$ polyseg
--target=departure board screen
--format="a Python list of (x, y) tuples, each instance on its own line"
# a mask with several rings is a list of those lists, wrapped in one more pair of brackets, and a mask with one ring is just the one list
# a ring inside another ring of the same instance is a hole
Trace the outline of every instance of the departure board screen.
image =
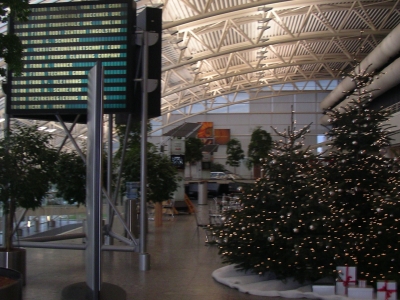
[(119, 0), (117, 1), (93, 1), (36, 5), (31, 5), (31, 13), (27, 22), (11, 22), (10, 26), (12, 31), (20, 38), (25, 49), (24, 56), (24, 69), (21, 77), (13, 76), (7, 93), (7, 113), (13, 115), (86, 114), (87, 104), (87, 87), (89, 70), (95, 65), (97, 61), (101, 61), (104, 68), (104, 113), (129, 112), (132, 106), (133, 84), (134, 62), (133, 57), (134, 46), (133, 44), (136, 8), (133, 0)]

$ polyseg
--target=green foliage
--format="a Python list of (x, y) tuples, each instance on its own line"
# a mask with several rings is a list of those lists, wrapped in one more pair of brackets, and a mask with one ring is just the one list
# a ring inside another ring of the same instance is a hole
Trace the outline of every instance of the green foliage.
[(149, 152), (148, 156), (149, 168), (148, 166), (149, 184), (149, 200), (152, 200), (154, 202), (160, 202), (171, 199), (171, 198), (178, 187), (177, 178), (177, 171), (175, 167), (171, 164), (169, 157), (165, 155), (161, 155), (155, 152)]
[[(169, 157), (157, 152), (155, 145), (148, 143), (147, 148), (147, 180), (148, 184), (147, 199), (154, 202), (160, 202), (168, 200), (172, 197), (174, 191), (178, 189), (177, 170), (171, 163)], [(132, 125), (131, 129), (129, 133), (128, 147), (126, 152), (124, 161), (121, 165), (122, 171), (122, 175), (124, 179), (124, 187), (126, 182), (136, 181), (140, 181), (141, 168), (140, 125), (136, 123)], [(119, 132), (120, 139), (121, 141), (124, 134), (124, 127), (120, 127)], [(118, 157), (121, 157), (121, 148), (118, 152)]]
[(257, 127), (252, 133), (250, 142), (248, 148), (248, 157), (247, 166), (249, 169), (255, 165), (261, 165), (260, 160), (264, 159), (268, 154), (272, 147), (272, 139), (271, 135), (260, 127)]
[(57, 186), (58, 196), (61, 196), (70, 203), (84, 203), (86, 199), (86, 168), (81, 158), (75, 153), (59, 153), (52, 147), (50, 142), (53, 137), (49, 134), (38, 130), (36, 126), (29, 127), (16, 125), (10, 132), (5, 134), (5, 138), (0, 140), (0, 202), (8, 219), (5, 230), (6, 238), (6, 248), (11, 250), (15, 211), (19, 207), (30, 209), (34, 209), (40, 207), (44, 198), (54, 183)]
[(195, 163), (202, 160), (203, 157), (202, 152), (203, 145), (202, 141), (198, 138), (189, 138), (185, 140), (185, 161), (191, 164)]
[(398, 158), (390, 158), (385, 155), (386, 149), (390, 144), (391, 127), (385, 122), (390, 118), (390, 113), (384, 110), (376, 111), (368, 108), (371, 92), (365, 85), (374, 77), (370, 74), (353, 74), (353, 79), (357, 87), (348, 106), (333, 110), (328, 110), (327, 114), (331, 125), (327, 134), (330, 141), (331, 151), (327, 158), (327, 181), (324, 198), (329, 199), (332, 212), (330, 220), (331, 225), (330, 230), (334, 242), (332, 246), (335, 250), (335, 262), (339, 265), (349, 264), (357, 266), (358, 276), (366, 279), (370, 282), (390, 279), (400, 281), (400, 262), (398, 258), (398, 250), (400, 246), (398, 235), (399, 229), (400, 209), (399, 205), (400, 195), (400, 167)]
[[(127, 141), (127, 148), (138, 147), (140, 147), (141, 137), (141, 123), (139, 122), (132, 122), (131, 126), (128, 132)], [(125, 125), (118, 125), (116, 128), (117, 135), (119, 138), (120, 145), (122, 145), (124, 141), (126, 129), (128, 127)], [(147, 130), (147, 131), (151, 131), (152, 128), (150, 123), (148, 123)], [(121, 152), (120, 154), (121, 149), (120, 148), (117, 152), (117, 157), (120, 157)]]
[(34, 209), (40, 206), (43, 197), (49, 189), (57, 156), (55, 150), (51, 148), (50, 143), (51, 135), (38, 131), (36, 127), (30, 127), (16, 126), (5, 138), (0, 140), (0, 199), (7, 211), (8, 204), (8, 200), (14, 201), (17, 207), (30, 208)]
[[(156, 202), (160, 202), (168, 200), (172, 197), (174, 191), (178, 188), (177, 179), (177, 171), (173, 166), (167, 156), (157, 153), (155, 147), (151, 146), (148, 150), (147, 157), (148, 188), (147, 199)], [(125, 182), (140, 181), (140, 160), (141, 160), (139, 147), (133, 147), (128, 149), (126, 155), (126, 159), (122, 167), (122, 174)]]
[[(16, 73), (16, 75), (20, 75), (22, 71), (23, 67), (22, 56), (23, 58), (23, 48), (22, 44), (19, 39), (16, 35), (12, 33), (4, 34), (0, 33), (0, 57), (4, 58), (5, 62), (8, 64), (8, 68)], [(0, 3), (0, 14), (1, 22), (4, 23), (9, 21), (9, 15), (21, 21), (26, 21), (28, 16), (30, 12), (29, 7), (29, 0), (5, 0)], [(0, 69), (0, 75), (5, 76), (5, 69)], [(10, 14), (7, 12), (10, 11)]]
[(226, 151), (227, 155), (227, 159), (226, 164), (232, 166), (232, 167), (236, 167), (240, 166), (240, 160), (244, 159), (244, 151), (242, 150), (241, 143), (238, 139), (232, 138), (227, 144), (227, 149)]
[(69, 153), (65, 152), (61, 152), (58, 157), (56, 165), (55, 164), (56, 171), (55, 175), (52, 181), (57, 187), (57, 196), (61, 197), (65, 200), (70, 204), (85, 204), (86, 198), (86, 166), (83, 161), (81, 157), (75, 152)]
[(57, 152), (50, 146), (51, 135), (38, 131), (36, 127), (29, 127), (17, 126), (0, 141), (0, 198), (4, 211), (8, 216), (6, 240), (6, 248), (10, 250), (12, 243), (12, 239), (13, 221), (15, 210), (19, 207), (34, 209), (40, 207), (43, 199), (50, 187), (54, 174), (54, 168), (57, 158)]
[(225, 166), (222, 164), (214, 162), (211, 162), (210, 168), (210, 172), (225, 172), (226, 170)]
[(294, 278), (300, 282), (321, 278), (333, 274), (333, 267), (330, 263), (332, 255), (326, 248), (326, 243), (329, 239), (324, 225), (326, 216), (330, 214), (328, 205), (321, 203), (319, 189), (324, 188), (317, 171), (320, 165), (320, 160), (307, 149), (302, 149), (303, 145), (302, 140), (309, 127), (296, 131), (292, 122), (292, 126), (282, 133), (276, 132), (283, 139), (273, 143), (273, 150), (265, 156), (263, 166), (264, 176), (256, 181), (254, 186), (244, 194), (241, 200), (241, 209), (229, 212), (226, 216), (227, 221), (221, 228), (214, 228), (214, 232), (218, 237), (218, 242), (224, 263), (235, 264), (239, 270), (249, 270), (261, 275), (272, 271), (279, 279)]
[(0, 4), (0, 14), (1, 22), (4, 23), (9, 21), (9, 16), (11, 16), (15, 18), (20, 21), (27, 21), (27, 19), (30, 13), (29, 2), (29, 0), (3, 0)]
[(378, 280), (393, 280), (400, 281), (400, 262), (398, 258), (400, 243), (398, 236), (400, 215), (400, 159), (386, 156), (386, 149), (390, 144), (391, 126), (386, 123), (390, 115), (386, 110), (376, 111), (368, 108), (371, 92), (366, 85), (373, 76), (366, 73), (351, 76), (357, 87), (348, 106), (326, 111), (331, 124), (327, 133), (331, 149), (322, 159), (311, 154), (299, 140), (308, 130), (308, 126), (299, 131), (295, 130), (293, 125), (282, 133), (274, 132), (282, 138), (274, 142), (273, 151), (265, 157), (263, 166), (264, 176), (257, 180), (253, 188), (242, 197), (242, 208), (227, 213), (225, 225), (213, 229), (217, 237), (224, 263), (235, 264), (239, 270), (248, 270), (261, 274), (271, 271), (282, 280), (291, 277), (300, 282), (319, 279), (328, 276), (333, 276), (337, 266), (349, 265), (357, 267), (358, 278), (366, 278), (372, 285)]

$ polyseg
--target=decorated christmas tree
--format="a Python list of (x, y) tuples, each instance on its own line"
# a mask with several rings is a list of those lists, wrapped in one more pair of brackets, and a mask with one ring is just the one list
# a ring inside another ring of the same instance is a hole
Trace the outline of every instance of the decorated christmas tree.
[(323, 197), (329, 200), (332, 214), (329, 220), (329, 230), (333, 238), (334, 257), (336, 265), (344, 265), (357, 266), (358, 278), (364, 278), (370, 281), (393, 279), (400, 280), (400, 258), (399, 254), (400, 244), (399, 220), (400, 198), (399, 163), (397, 158), (390, 158), (387, 152), (393, 131), (386, 121), (391, 116), (387, 110), (373, 110), (368, 108), (372, 96), (368, 86), (375, 76), (366, 70), (360, 70), (358, 66), (350, 75), (356, 86), (351, 96), (347, 99), (348, 105), (344, 107), (327, 111), (330, 125), (327, 135), (331, 147), (325, 168), (327, 172), (325, 193)]
[(330, 212), (328, 205), (322, 200), (320, 192), (325, 188), (319, 158), (308, 149), (304, 149), (303, 139), (305, 135), (309, 130), (310, 125), (296, 131), (292, 112), (292, 123), (283, 133), (273, 128), (279, 139), (273, 142), (273, 149), (263, 161), (263, 176), (256, 181), (252, 189), (246, 192), (241, 201), (241, 208), (227, 213), (225, 223), (219, 228), (213, 227), (220, 249), (220, 253), (225, 263), (234, 264), (240, 270), (251, 271), (261, 275), (272, 271), (277, 278), (284, 279), (291, 277), (300, 282), (318, 279), (332, 274), (334, 269), (330, 245), (332, 241), (328, 236), (326, 220)]

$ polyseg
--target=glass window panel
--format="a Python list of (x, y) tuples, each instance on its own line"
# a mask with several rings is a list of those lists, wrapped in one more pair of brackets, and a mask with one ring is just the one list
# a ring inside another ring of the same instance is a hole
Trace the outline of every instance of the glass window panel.
[[(228, 111), (228, 110), (227, 106), (224, 106), (224, 107), (216, 109), (209, 111), (209, 113), (227, 113)], [(215, 108), (215, 103), (214, 106)]]
[(272, 88), (268, 86), (262, 88), (263, 91), (268, 91), (266, 92), (271, 91), (272, 91)]
[(249, 106), (250, 106), (248, 102), (245, 103), (235, 104), (228, 107), (228, 112), (231, 113), (249, 113), (250, 109)]
[(273, 85), (272, 88), (273, 90), (278, 91), (282, 88), (282, 85), (280, 84), (276, 85)]
[[(318, 144), (322, 143), (326, 141), (326, 136), (324, 135), (317, 135), (317, 144)], [(317, 150), (318, 154), (319, 153), (323, 152), (323, 147), (318, 147)]]
[(320, 80), (319, 83), (324, 90), (328, 89), (329, 86), (331, 82), (330, 80)]
[(199, 103), (195, 104), (192, 105), (191, 113), (197, 113), (203, 111), (204, 111), (204, 105)]
[(181, 108), (180, 110), (176, 110), (171, 112), (171, 114), (180, 114), (186, 110), (186, 108)]
[(289, 91), (295, 90), (294, 89), (294, 88), (293, 84), (289, 83), (287, 83), (283, 85), (282, 90)]
[(150, 124), (153, 130), (157, 128), (158, 127), (162, 126), (162, 122), (160, 121), (154, 120), (150, 120)]
[(304, 89), (305, 90), (314, 90), (319, 89), (317, 85), (316, 85), (314, 81), (310, 81), (309, 83), (308, 81)]
[(332, 80), (330, 84), (329, 85), (329, 89), (332, 90), (336, 88), (339, 83), (339, 81), (337, 80)]
[(229, 95), (224, 97), (221, 96), (214, 98), (214, 103), (218, 103), (225, 104), (228, 102)]
[(306, 82), (296, 82), (295, 84), (298, 88), (299, 90), (303, 90), (306, 84)]
[(163, 133), (161, 129), (158, 130), (151, 133), (151, 136), (162, 136), (162, 132)]
[(234, 98), (236, 102), (237, 101), (241, 101), (249, 98), (249, 95), (246, 93), (238, 93), (235, 97), (235, 99), (233, 94), (232, 96), (231, 94), (233, 100), (233, 98)]
[(326, 136), (324, 135), (317, 135), (317, 143), (321, 143), (326, 141)]

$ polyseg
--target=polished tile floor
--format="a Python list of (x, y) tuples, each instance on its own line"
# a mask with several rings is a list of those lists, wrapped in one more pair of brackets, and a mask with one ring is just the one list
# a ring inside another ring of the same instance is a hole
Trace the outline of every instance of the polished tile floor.
[[(121, 287), (126, 293), (127, 299), (154, 300), (158, 299), (167, 300), (222, 300), (245, 299), (249, 300), (274, 299), (282, 299), (262, 297), (245, 294), (216, 282), (211, 275), (214, 270), (223, 266), (217, 253), (219, 249), (214, 245), (209, 245), (205, 243), (206, 238), (204, 230), (198, 227), (194, 215), (178, 215), (172, 218), (165, 215), (162, 227), (155, 228), (151, 219), (149, 223), (147, 250), (150, 256), (150, 270), (146, 271), (139, 270), (137, 253), (118, 252), (104, 252), (102, 258), (103, 265), (102, 270), (103, 281)], [(68, 250), (27, 248), (27, 284), (24, 289), (24, 300), (59, 300), (63, 289), (72, 284), (85, 281), (84, 251), (80, 250)], [(208, 212), (207, 205), (197, 206), (199, 211)], [(198, 223), (207, 221), (205, 215), (198, 215)], [(75, 232), (81, 232), (82, 228), (76, 228)], [(83, 243), (79, 239), (76, 243)]]

